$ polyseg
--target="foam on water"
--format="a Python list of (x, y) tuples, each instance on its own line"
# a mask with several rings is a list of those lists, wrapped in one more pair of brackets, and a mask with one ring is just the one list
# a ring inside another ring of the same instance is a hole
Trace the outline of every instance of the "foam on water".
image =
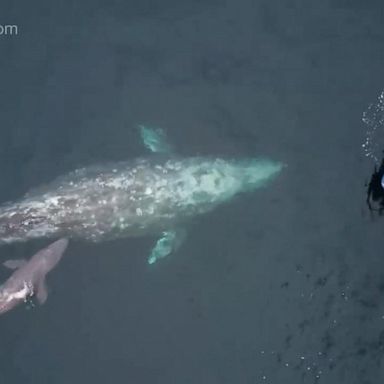
[(367, 110), (363, 114), (362, 120), (366, 127), (365, 141), (362, 146), (365, 156), (374, 160), (375, 164), (379, 166), (382, 156), (382, 152), (384, 148), (384, 91), (382, 91), (378, 98), (376, 103), (370, 104)]

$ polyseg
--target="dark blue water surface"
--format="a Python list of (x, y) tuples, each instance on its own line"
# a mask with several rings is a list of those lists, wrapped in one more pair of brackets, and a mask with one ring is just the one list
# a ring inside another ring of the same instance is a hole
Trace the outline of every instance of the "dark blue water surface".
[[(22, 306), (0, 318), (0, 384), (103, 384), (107, 383), (158, 384), (378, 384), (384, 382), (384, 218), (372, 217), (365, 206), (365, 185), (373, 166), (360, 149), (366, 135), (361, 114), (382, 90), (384, 83), (384, 6), (382, 1), (233, 0), (41, 1), (19, 2), (3, 0), (0, 5), (0, 25), (17, 24), (18, 35), (0, 35), (0, 202), (15, 199), (28, 190), (74, 168), (89, 164), (133, 158), (146, 153), (135, 129), (139, 123), (164, 128), (180, 155), (265, 156), (289, 164), (280, 176), (267, 187), (234, 200), (192, 223), (186, 242), (177, 253), (151, 267), (145, 261), (156, 238), (127, 239), (95, 245), (73, 241), (60, 265), (47, 277), (51, 293), (44, 307)], [(29, 257), (47, 242), (43, 241), (0, 247), (1, 261), (13, 257)], [(0, 277), (5, 280), (10, 273), (2, 268)]]

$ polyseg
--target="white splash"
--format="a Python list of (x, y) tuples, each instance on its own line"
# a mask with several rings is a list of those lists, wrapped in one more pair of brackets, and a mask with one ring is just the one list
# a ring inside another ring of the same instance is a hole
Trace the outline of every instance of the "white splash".
[(362, 122), (367, 126), (365, 141), (362, 146), (365, 156), (370, 158), (374, 160), (377, 165), (380, 163), (382, 156), (381, 152), (384, 148), (384, 91), (382, 91), (377, 100), (377, 103), (373, 103), (369, 105), (368, 109), (363, 113)]

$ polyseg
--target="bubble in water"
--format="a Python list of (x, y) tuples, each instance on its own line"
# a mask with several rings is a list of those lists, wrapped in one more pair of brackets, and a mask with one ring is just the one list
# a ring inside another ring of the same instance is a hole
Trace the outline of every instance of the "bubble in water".
[(374, 160), (377, 165), (379, 164), (382, 157), (382, 152), (384, 149), (384, 91), (382, 91), (378, 98), (377, 103), (370, 104), (367, 110), (363, 114), (362, 120), (367, 128), (365, 141), (362, 146), (365, 156), (370, 158)]

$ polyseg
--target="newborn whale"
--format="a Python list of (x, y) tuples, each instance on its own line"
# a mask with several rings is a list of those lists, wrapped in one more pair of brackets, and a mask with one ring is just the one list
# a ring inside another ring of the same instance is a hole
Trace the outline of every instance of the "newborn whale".
[(36, 295), (38, 301), (40, 305), (44, 304), (48, 296), (45, 280), (46, 276), (58, 263), (61, 259), (68, 244), (68, 239), (59, 239), (45, 248), (36, 253), (30, 260), (8, 260), (3, 264), (7, 267), (15, 270), (6, 282), (0, 286), (0, 314), (7, 312), (15, 307), (19, 304), (26, 301), (30, 297)]
[(37, 238), (78, 238), (95, 241), (150, 234), (160, 234), (160, 238), (155, 245), (147, 262), (152, 263), (174, 251), (181, 244), (185, 234), (184, 224), (194, 217), (208, 212), (242, 192), (251, 191), (263, 185), (279, 173), (283, 167), (282, 163), (264, 159), (225, 159), (213, 157), (180, 157), (174, 154), (164, 135), (163, 131), (150, 129), (142, 126), (140, 132), (144, 144), (152, 153), (147, 157), (134, 160), (81, 168), (57, 179), (40, 189), (29, 193), (22, 199), (0, 206), (0, 243), (9, 243)]

